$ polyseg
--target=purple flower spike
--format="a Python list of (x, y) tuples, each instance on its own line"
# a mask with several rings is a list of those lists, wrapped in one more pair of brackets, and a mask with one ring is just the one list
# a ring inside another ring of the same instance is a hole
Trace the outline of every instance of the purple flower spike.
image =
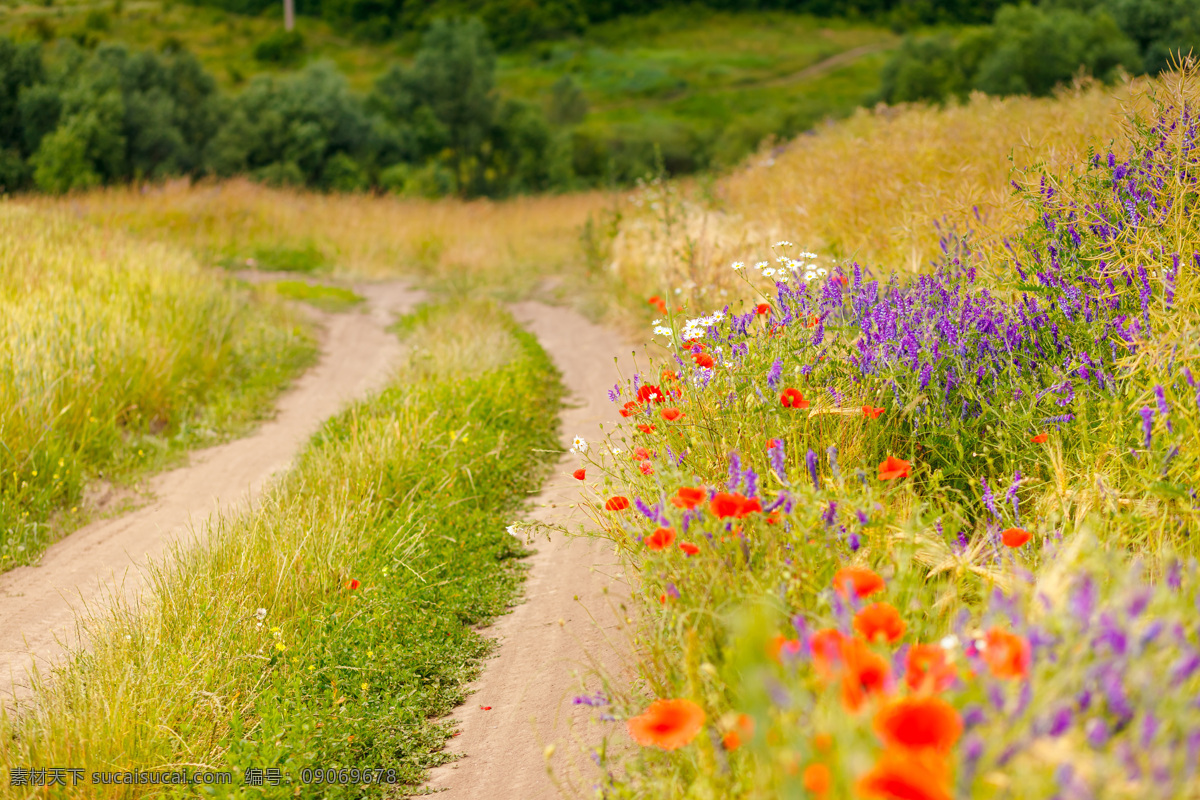
[(1090, 746), (1098, 750), (1104, 746), (1108, 741), (1109, 737), (1109, 730), (1107, 725), (1103, 719), (1097, 718), (1093, 718), (1087, 721), (1085, 728), (1086, 737)]
[(994, 496), (985, 478), (981, 478), (981, 483), (983, 490), (982, 500), (984, 504), (988, 509), (998, 520), (1001, 516), (998, 511), (995, 502)]
[(806, 458), (806, 462), (815, 490), (821, 490), (818, 471), (818, 457), (814, 451), (810, 449), (807, 453)]
[(1142, 408), (1139, 412), (1141, 416), (1144, 440), (1144, 448), (1149, 449), (1151, 445), (1152, 437), (1154, 410), (1147, 406)]
[(781, 378), (783, 365), (781, 360), (776, 359), (769, 371), (766, 378), (768, 385), (773, 389), (777, 387)]
[(784, 444), (781, 439), (773, 439), (768, 453), (772, 469), (782, 481), (787, 482), (786, 473), (786, 459), (785, 455)]
[(740, 458), (736, 452), (729, 453), (729, 475), (728, 490), (732, 492), (736, 491), (741, 482), (742, 476)]

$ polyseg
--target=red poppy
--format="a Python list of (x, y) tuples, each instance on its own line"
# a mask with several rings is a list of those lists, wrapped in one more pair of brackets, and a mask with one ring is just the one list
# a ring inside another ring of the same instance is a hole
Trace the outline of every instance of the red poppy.
[(643, 714), (627, 719), (627, 729), (632, 738), (643, 746), (654, 746), (666, 750), (674, 750), (689, 744), (699, 732), (705, 721), (705, 714), (699, 705), (688, 699), (654, 700)]
[(848, 280), (844, 275), (839, 273), (832, 276), (831, 280), (843, 286), (848, 285)]
[(1010, 528), (1005, 530), (1001, 533), (1003, 544), (1011, 548), (1017, 548), (1027, 543), (1032, 537), (1032, 533), (1020, 528)]
[(826, 794), (830, 789), (832, 780), (829, 768), (821, 763), (812, 763), (805, 768), (802, 775), (802, 783), (805, 789), (814, 794), (820, 796)]
[(906, 656), (906, 682), (913, 691), (921, 690), (942, 691), (953, 684), (957, 676), (955, 667), (949, 661), (945, 651), (941, 646), (925, 644), (916, 644), (910, 648)]
[(885, 602), (878, 602), (863, 608), (854, 618), (854, 628), (866, 639), (873, 642), (879, 637), (890, 643), (894, 643), (902, 637), (906, 628), (906, 624), (895, 607)]
[(678, 381), (678, 374), (671, 370), (663, 370), (661, 374), (661, 379), (665, 382), (674, 381)]
[(986, 632), (983, 658), (994, 676), (1002, 678), (1026, 678), (1029, 672), (1031, 661), (1031, 648), (1029, 642), (1022, 637), (997, 627)]
[(633, 401), (628, 401), (623, 405), (619, 411), (622, 417), (628, 417), (632, 416), (640, 411), (640, 405)]
[(812, 652), (814, 666), (820, 676), (826, 678), (830, 677), (841, 660), (841, 645), (845, 638), (844, 634), (833, 628), (816, 630), (809, 639), (809, 646)]
[(692, 357), (695, 364), (701, 368), (710, 369), (714, 368), (714, 360), (709, 354), (701, 352), (702, 353), (694, 353)]
[(1031, 437), (1031, 442), (1039, 444), (1044, 443), (1049, 439), (1048, 434), (1044, 433), (1040, 433)]
[(671, 499), (672, 504), (685, 509), (691, 509), (701, 504), (707, 497), (707, 492), (701, 488), (681, 487), (677, 492), (675, 497)]
[(645, 545), (647, 549), (654, 551), (659, 551), (671, 546), (674, 543), (676, 535), (673, 528), (665, 527), (659, 527), (645, 539)]
[(809, 402), (805, 399), (800, 391), (794, 388), (789, 388), (784, 390), (780, 396), (781, 403), (784, 408), (801, 409), (805, 409), (809, 407)]
[(940, 698), (930, 695), (919, 695), (900, 699), (890, 703), (877, 714), (874, 720), (875, 730), (887, 746), (916, 750), (931, 749), (947, 755), (961, 736), (963, 729), (961, 718), (953, 706)]
[(783, 441), (778, 438), (771, 438), (766, 441), (766, 445), (768, 449), (779, 446), (783, 446)]
[(650, 434), (656, 430), (656, 426), (648, 424), (639, 424), (637, 427), (639, 431), (645, 434)]
[(890, 456), (878, 466), (878, 476), (879, 480), (890, 480), (901, 477), (909, 477), (911, 466), (910, 462)]
[(585, 479), (586, 475), (586, 470), (582, 468), (574, 471), (572, 474), (574, 478), (581, 481)]
[(347, 589), (351, 590), (355, 590), (359, 588), (361, 584), (358, 579), (352, 579), (347, 581), (345, 585)]
[(639, 463), (639, 471), (644, 475), (650, 475), (654, 474), (654, 470), (651, 461), (643, 461)]
[(667, 307), (665, 301), (658, 296), (653, 296), (648, 299), (648, 303), (656, 307), (660, 313), (667, 314)]
[(858, 710), (870, 695), (878, 695), (886, 692), (891, 676), (890, 666), (887, 660), (870, 649), (866, 642), (861, 639), (856, 638), (843, 640), (840, 652), (843, 666), (842, 681), (842, 700), (845, 707), (850, 710)]
[(755, 309), (755, 314), (762, 315), (769, 314), (771, 310), (771, 306), (767, 303), (763, 303), (757, 305)]
[(827, 733), (818, 733), (812, 738), (813, 747), (819, 752), (828, 752), (832, 749), (833, 743), (833, 739), (831, 735)]
[(806, 328), (811, 328), (816, 327), (820, 320), (819, 316), (814, 315), (809, 317), (806, 323)]
[(948, 785), (950, 774), (944, 758), (934, 751), (922, 751), (916, 752), (904, 749), (888, 749), (883, 752), (873, 768), (858, 782), (857, 791), (863, 797), (881, 800), (954, 800)]
[(698, 546), (689, 542), (682, 542), (679, 546), (682, 551), (689, 556), (698, 554), (699, 550)]
[(751, 513), (762, 511), (761, 504), (757, 498), (748, 498), (739, 493), (717, 493), (710, 503), (710, 510), (719, 518), (735, 517), (740, 519)]
[(651, 458), (651, 453), (644, 447), (639, 447), (634, 450), (632, 457), (634, 461), (643, 461)]
[(722, 743), (726, 750), (732, 751), (740, 747), (744, 740), (752, 738), (754, 731), (754, 723), (753, 718), (746, 714), (739, 714), (732, 728), (723, 735), (722, 739)]
[(643, 384), (637, 391), (637, 399), (641, 402), (661, 402), (666, 398), (658, 386), (650, 384)]
[(685, 415), (682, 412), (676, 408), (671, 407), (662, 410), (661, 413), (662, 418), (667, 421), (676, 421)]
[(883, 413), (885, 409), (881, 407), (873, 407), (869, 405), (864, 405), (862, 408), (863, 416), (869, 419), (876, 419)]
[(838, 570), (833, 579), (833, 585), (836, 592), (845, 598), (852, 591), (857, 598), (864, 598), (885, 588), (885, 583), (881, 576), (869, 568), (850, 566)]
[(621, 496), (613, 496), (608, 499), (605, 504), (605, 509), (609, 511), (620, 511), (628, 509), (630, 505), (628, 498)]

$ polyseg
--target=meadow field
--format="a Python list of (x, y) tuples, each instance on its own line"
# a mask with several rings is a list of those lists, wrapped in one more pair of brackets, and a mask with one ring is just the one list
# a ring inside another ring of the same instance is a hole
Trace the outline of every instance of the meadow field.
[[(204, 545), (180, 545), (154, 567), (145, 599), (86, 619), (87, 646), (34, 681), (31, 698), (0, 708), (0, 754), (5, 765), (305, 770), (370, 765), (386, 782), (239, 786), (212, 796), (392, 797), (418, 793), (454, 730), (442, 717), (464, 700), (495, 646), (480, 629), (520, 600), (526, 542), (510, 535), (553, 465), (575, 475), (590, 525), (551, 533), (604, 540), (630, 575), (633, 681), (604, 673), (573, 701), (594, 713), (596, 780), (578, 794), (614, 798), (1200, 798), (1200, 585), (1196, 474), (1200, 468), (1198, 143), (1200, 76), (1190, 61), (1176, 72), (1104, 86), (1084, 78), (1046, 98), (971, 96), (962, 103), (870, 107), (759, 151), (725, 174), (678, 180), (650, 176), (633, 188), (484, 200), (433, 200), (269, 187), (245, 179), (160, 181), (0, 203), (0, 520), (7, 533), (3, 566), (33, 563), (47, 544), (88, 519), (87, 486), (136, 481), (200, 446), (245, 431), (314, 359), (322, 330), (296, 302), (322, 307), (322, 321), (365, 312), (351, 285), (399, 281), (426, 292), (429, 302), (390, 327), (407, 349), (383, 387), (328, 420), (255, 506), (211, 521)], [(519, 91), (543, 92), (557, 62), (573, 63), (599, 121), (709, 114), (725, 92), (731, 119), (785, 107), (771, 92), (821, 60), (857, 50), (855, 70), (894, 42), (886, 29), (792, 18), (767, 39), (795, 61), (728, 51), (707, 75), (694, 54), (715, 46), (710, 28), (666, 25), (666, 14), (505, 57), (499, 73)], [(614, 429), (558, 430), (567, 388), (544, 349), (504, 308), (523, 299), (574, 306), (639, 347), (637, 372), (611, 374)], [(194, 789), (131, 786), (40, 788), (9, 783), (2, 796), (183, 796)], [(135, 34), (134, 12), (223, 21), (210, 9), (127, 4), (110, 30)], [(612, 69), (611, 51), (641, 36), (647, 44), (621, 54), (632, 74)], [(562, 774), (552, 748), (518, 757)], [(636, 77), (648, 87), (637, 101), (621, 100)], [(837, 69), (804, 80), (835, 81)]]

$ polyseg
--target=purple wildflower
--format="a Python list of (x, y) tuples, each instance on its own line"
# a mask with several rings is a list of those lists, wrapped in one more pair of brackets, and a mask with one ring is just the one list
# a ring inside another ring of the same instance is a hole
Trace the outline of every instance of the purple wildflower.
[(818, 470), (818, 458), (816, 454), (813, 450), (809, 449), (806, 456), (806, 464), (815, 489), (820, 490), (820, 484)]
[(1144, 448), (1149, 449), (1152, 441), (1152, 437), (1154, 410), (1147, 406), (1142, 408), (1139, 412), (1142, 419), (1142, 425), (1144, 440)]
[(766, 379), (769, 386), (773, 389), (777, 387), (780, 381), (782, 372), (783, 365), (781, 360), (776, 359), (769, 371)]
[(768, 454), (772, 469), (780, 479), (786, 482), (786, 461), (783, 441), (780, 439), (773, 439), (768, 450)]

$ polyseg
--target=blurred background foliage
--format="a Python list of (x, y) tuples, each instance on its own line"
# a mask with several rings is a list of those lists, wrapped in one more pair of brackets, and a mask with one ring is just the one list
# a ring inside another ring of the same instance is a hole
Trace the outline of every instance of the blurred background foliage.
[(1108, 82), (1123, 74), (1157, 73), (1200, 41), (1200, 7), (1190, 0), (1047, 0), (1031, 6), (957, 0), (707, 0), (701, 3), (612, 0), (299, 0), (297, 29), (283, 31), (277, 1), (201, 0), (185, 7), (168, 0), (128, 7), (43, 0), (43, 6), (2, 7), (0, 39), (0, 184), (6, 192), (37, 190), (55, 193), (177, 176), (246, 176), (266, 184), (336, 191), (383, 191), (416, 197), (491, 197), (631, 184), (652, 174), (695, 174), (732, 167), (757, 149), (877, 102), (964, 102), (971, 93), (1046, 95), (1083, 73)]

